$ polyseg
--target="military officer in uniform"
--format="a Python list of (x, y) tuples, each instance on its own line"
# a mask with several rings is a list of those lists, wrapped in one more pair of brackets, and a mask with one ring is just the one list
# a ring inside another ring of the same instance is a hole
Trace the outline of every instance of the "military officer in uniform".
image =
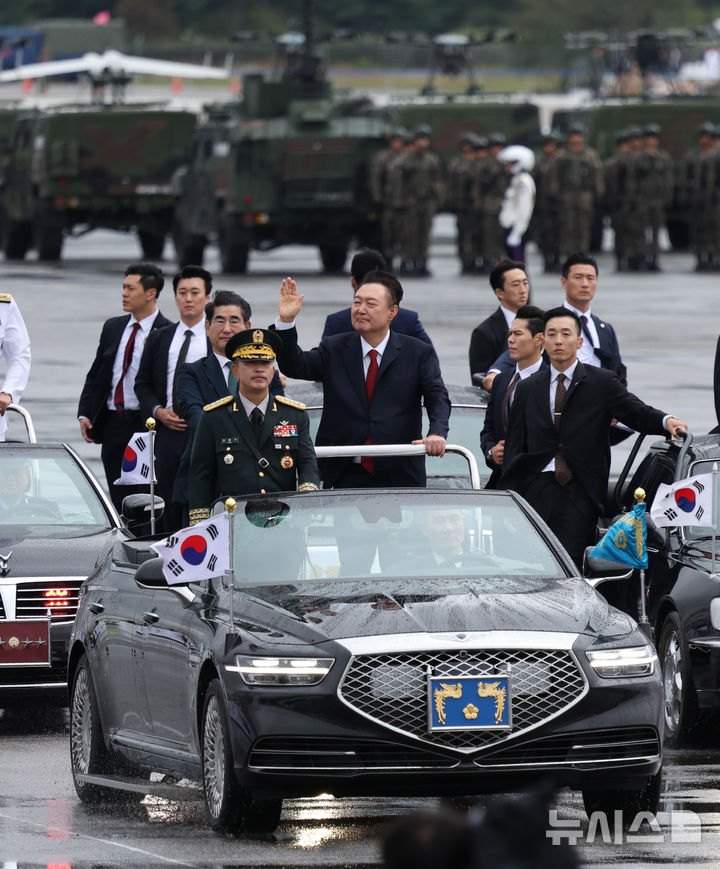
[(234, 393), (205, 406), (196, 433), (191, 456), (189, 515), (191, 525), (209, 518), (211, 504), (219, 497), (294, 490), (305, 491), (318, 490), (320, 481), (315, 453), (309, 431), (309, 422), (302, 403), (269, 392), (269, 387), (274, 371), (274, 361), (283, 341), (276, 332), (252, 328), (238, 333), (228, 340), (224, 354), (233, 362), (232, 373), (238, 384)]
[(10, 293), (0, 293), (0, 354), (4, 357), (6, 369), (4, 381), (0, 380), (0, 441), (4, 441), (7, 422), (4, 415), (9, 404), (18, 403), (28, 381), (31, 362), (31, 351), (29, 335), (17, 304)]

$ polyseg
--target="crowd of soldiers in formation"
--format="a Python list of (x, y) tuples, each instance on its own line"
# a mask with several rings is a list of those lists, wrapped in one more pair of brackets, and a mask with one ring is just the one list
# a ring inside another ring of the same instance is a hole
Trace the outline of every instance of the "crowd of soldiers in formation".
[[(689, 212), (690, 243), (700, 272), (720, 270), (720, 191), (720, 136), (720, 128), (706, 121), (698, 129), (698, 146), (688, 151), (676, 172), (671, 156), (660, 147), (661, 128), (656, 124), (629, 127), (615, 133), (616, 152), (604, 161), (586, 143), (583, 125), (571, 124), (565, 138), (555, 131), (545, 136), (532, 173), (536, 188), (535, 210), (527, 238), (533, 238), (543, 256), (545, 272), (559, 272), (565, 257), (576, 250), (589, 250), (597, 246), (596, 230), (607, 215), (613, 230), (618, 271), (659, 271), (660, 233), (666, 222), (666, 208), (672, 203)], [(401, 275), (428, 275), (427, 260), (432, 216), (442, 210), (457, 215), (457, 248), (463, 274), (490, 272), (494, 264), (509, 253), (499, 215), (510, 177), (497, 156), (508, 143), (505, 135), (498, 132), (486, 137), (466, 132), (459, 141), (459, 152), (445, 168), (440, 157), (431, 150), (431, 128), (422, 125), (413, 134), (401, 129), (392, 132), (387, 149), (379, 153), (371, 166), (370, 181), (372, 196), (382, 212), (382, 247), (388, 261)]]

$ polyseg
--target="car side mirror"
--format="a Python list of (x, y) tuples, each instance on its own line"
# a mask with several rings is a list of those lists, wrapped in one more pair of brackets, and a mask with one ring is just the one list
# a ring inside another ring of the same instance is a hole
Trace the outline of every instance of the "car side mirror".
[(619, 580), (626, 580), (632, 578), (633, 568), (626, 565), (621, 565), (616, 562), (588, 555), (591, 550), (589, 546), (586, 550), (583, 561), (583, 574), (589, 584), (594, 588), (605, 582)]
[(187, 588), (185, 584), (177, 585), (168, 583), (163, 573), (163, 557), (157, 556), (144, 561), (137, 569), (135, 573), (135, 582), (139, 587), (150, 590), (164, 590), (174, 592), (183, 600), (184, 606), (189, 606), (195, 599), (195, 594)]
[[(152, 499), (149, 493), (137, 493), (126, 496), (123, 500), (121, 512), (130, 530), (136, 531), (140, 530), (145, 531), (144, 525), (149, 530)], [(156, 521), (163, 516), (165, 503), (161, 496), (154, 495), (155, 507), (155, 517)]]

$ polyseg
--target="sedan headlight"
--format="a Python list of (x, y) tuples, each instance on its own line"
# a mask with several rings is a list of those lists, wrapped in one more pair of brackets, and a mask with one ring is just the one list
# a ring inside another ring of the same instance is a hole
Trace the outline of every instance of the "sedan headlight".
[(239, 673), (245, 684), (255, 686), (307, 686), (319, 684), (330, 670), (334, 663), (333, 658), (286, 658), (237, 655), (235, 665), (226, 665), (226, 671)]
[(648, 644), (643, 646), (590, 651), (586, 651), (586, 655), (591, 666), (598, 675), (604, 678), (641, 677), (654, 675), (657, 658), (654, 648)]

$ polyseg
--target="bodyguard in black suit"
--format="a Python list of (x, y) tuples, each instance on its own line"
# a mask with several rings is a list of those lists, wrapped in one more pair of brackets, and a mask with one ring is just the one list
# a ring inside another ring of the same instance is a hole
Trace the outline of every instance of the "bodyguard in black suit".
[(581, 325), (575, 313), (563, 308), (556, 308), (547, 312), (545, 319), (545, 348), (552, 365), (518, 384), (509, 417), (501, 485), (522, 494), (553, 530), (577, 564), (581, 565), (584, 548), (593, 541), (596, 524), (606, 495), (610, 460), (609, 428), (614, 417), (641, 433), (674, 436), (687, 426), (675, 418), (645, 404), (622, 385), (614, 373), (578, 362), (577, 353), (582, 344)]
[(494, 267), (490, 274), (490, 284), (500, 304), (494, 313), (475, 328), (472, 333), (469, 350), (469, 358), (471, 378), (474, 373), (486, 373), (506, 347), (508, 329), (514, 319), (517, 309), (528, 303), (529, 286), (524, 263), (504, 259)]
[(178, 391), (179, 372), (185, 362), (190, 363), (206, 357), (208, 350), (204, 311), (212, 286), (212, 275), (200, 266), (188, 265), (173, 276), (174, 297), (180, 316), (180, 322), (151, 336), (145, 345), (135, 384), (135, 391), (145, 418), (152, 416), (156, 419), (155, 454), (156, 490), (165, 502), (165, 510), (159, 524), (159, 531), (170, 533), (184, 526), (184, 505), (175, 500), (173, 493), (177, 473), (188, 440), (187, 423), (181, 413)]
[(144, 421), (134, 389), (134, 384), (145, 342), (151, 333), (171, 323), (157, 310), (156, 302), (164, 283), (163, 273), (156, 265), (145, 263), (135, 263), (126, 268), (122, 294), (124, 316), (109, 318), (103, 326), (95, 358), (88, 372), (79, 401), (78, 412), (81, 433), (86, 442), (102, 444), (101, 454), (109, 492), (115, 506), (119, 511), (124, 497), (141, 489), (130, 486), (115, 486), (114, 482), (120, 475), (123, 453), (133, 433), (144, 430)]
[[(370, 271), (386, 269), (386, 263), (382, 254), (378, 251), (364, 247), (358, 251), (352, 259), (350, 268), (351, 274), (350, 282), (353, 294)], [(432, 342), (421, 324), (418, 313), (406, 308), (399, 308), (397, 315), (391, 323), (391, 329), (397, 333), (411, 336), (426, 342), (432, 346)], [(326, 316), (322, 339), (334, 335), (352, 332), (353, 328), (350, 307)]]
[[(316, 445), (337, 445), (407, 443), (424, 443), (428, 456), (444, 454), (450, 409), (450, 401), (441, 376), (438, 358), (430, 346), (416, 339), (393, 333), (390, 328), (402, 296), (402, 288), (397, 278), (385, 272), (376, 271), (368, 274), (354, 296), (352, 312), (354, 332), (328, 338), (312, 351), (299, 349), (294, 321), (302, 306), (303, 296), (298, 296), (296, 284), (291, 278), (282, 282), (277, 327), (283, 340), (278, 356), (279, 369), (289, 377), (323, 381), (324, 409), (316, 440)], [(325, 487), (425, 486), (424, 457), (356, 462), (348, 458), (321, 461), (321, 475)], [(424, 401), (430, 421), (429, 434), (422, 438), (422, 405)]]
[(544, 311), (534, 306), (526, 305), (519, 309), (508, 333), (508, 347), (510, 356), (515, 364), (513, 368), (498, 375), (493, 382), (481, 436), (481, 446), (486, 462), (492, 473), (486, 487), (492, 489), (497, 487), (503, 463), (505, 442), (509, 413), (518, 383), (534, 374), (547, 363), (543, 358)]

